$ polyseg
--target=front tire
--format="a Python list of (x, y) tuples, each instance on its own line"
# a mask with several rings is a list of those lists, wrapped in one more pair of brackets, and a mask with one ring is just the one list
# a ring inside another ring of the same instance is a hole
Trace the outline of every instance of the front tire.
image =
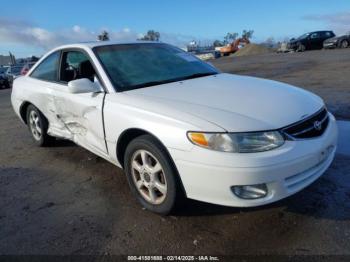
[(305, 45), (304, 45), (300, 43), (299, 43), (297, 48), (297, 52), (304, 52), (306, 49)]
[(183, 194), (180, 185), (180, 183), (176, 169), (163, 145), (156, 139), (149, 135), (143, 135), (131, 141), (126, 150), (124, 160), (124, 167), (128, 182), (132, 192), (136, 197), (143, 207), (151, 211), (159, 214), (166, 215), (173, 211), (175, 207), (179, 202)]
[(29, 105), (27, 109), (26, 120), (27, 118), (27, 124), (30, 131), (32, 135), (33, 139), (37, 146), (43, 147), (46, 146), (51, 145), (54, 140), (55, 139), (47, 134), (48, 126), (48, 122), (44, 115), (34, 106), (33, 105)]

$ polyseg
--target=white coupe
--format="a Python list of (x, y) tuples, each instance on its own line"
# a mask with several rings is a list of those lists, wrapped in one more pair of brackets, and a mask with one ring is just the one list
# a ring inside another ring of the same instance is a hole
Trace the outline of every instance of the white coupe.
[(107, 42), (95, 42), (62, 46), (53, 50), (43, 57), (26, 75), (14, 81), (11, 99), (15, 112), (28, 127), (37, 145), (46, 147), (56, 137), (70, 140), (124, 169), (132, 192), (144, 207), (156, 213), (168, 214), (184, 197), (221, 205), (245, 207), (267, 204), (294, 194), (313, 182), (324, 173), (334, 158), (337, 141), (337, 129), (335, 119), (318, 96), (290, 85), (268, 80), (222, 73), (212, 66), (181, 50), (168, 44), (149, 42), (117, 43)]

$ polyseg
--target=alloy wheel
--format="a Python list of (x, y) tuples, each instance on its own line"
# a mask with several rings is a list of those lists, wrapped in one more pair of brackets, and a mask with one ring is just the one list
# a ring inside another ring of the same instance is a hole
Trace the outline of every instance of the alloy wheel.
[(38, 113), (33, 110), (30, 112), (29, 119), (30, 129), (35, 140), (39, 141), (41, 139), (42, 135), (42, 129), (40, 123), (40, 119)]
[(342, 49), (343, 48), (347, 48), (349, 45), (348, 41), (344, 40), (341, 44)]
[(133, 181), (138, 191), (143, 198), (148, 202), (154, 205), (159, 205), (165, 200), (167, 192), (167, 183), (163, 169), (158, 159), (153, 155), (149, 151), (141, 149), (136, 151), (133, 155), (131, 159), (131, 170)]

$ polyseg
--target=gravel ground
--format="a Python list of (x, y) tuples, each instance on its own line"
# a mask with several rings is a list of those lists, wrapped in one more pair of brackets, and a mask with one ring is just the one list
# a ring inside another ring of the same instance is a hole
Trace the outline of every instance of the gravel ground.
[[(38, 148), (34, 146), (27, 129), (15, 116), (10, 105), (10, 90), (0, 90), (0, 254), (54, 254), (58, 255), (77, 254), (190, 254), (232, 255), (281, 254), (285, 255), (336, 254), (350, 254), (350, 157), (338, 154), (330, 169), (316, 182), (298, 194), (277, 203), (263, 207), (246, 209), (221, 207), (189, 200), (177, 216), (162, 217), (143, 210), (134, 199), (128, 189), (126, 180), (122, 171), (104, 160), (69, 142), (59, 141), (51, 148)], [(344, 72), (333, 70), (330, 74), (330, 64), (325, 67), (316, 63), (318, 55), (323, 62), (325, 52), (311, 52), (303, 54), (292, 54), (238, 58), (227, 57), (214, 62), (225, 71), (262, 76), (300, 85), (322, 95), (337, 115), (349, 119), (349, 94), (346, 89), (349, 78), (345, 71), (347, 62), (339, 55), (339, 66)], [(337, 50), (328, 54), (340, 54)]]

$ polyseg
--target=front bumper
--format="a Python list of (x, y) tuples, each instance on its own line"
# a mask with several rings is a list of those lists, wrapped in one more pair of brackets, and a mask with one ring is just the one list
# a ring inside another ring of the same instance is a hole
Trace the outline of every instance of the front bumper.
[[(257, 206), (267, 204), (289, 196), (301, 190), (313, 182), (323, 174), (333, 161), (335, 154), (337, 142), (337, 128), (335, 118), (330, 114), (330, 122), (324, 134), (320, 137), (313, 139), (294, 141), (287, 141), (284, 145), (277, 149), (260, 153), (242, 154), (226, 153), (213, 151), (194, 146), (191, 152), (186, 152), (169, 149), (169, 151), (173, 158), (178, 169), (185, 190), (188, 198), (221, 205), (243, 207)], [(268, 194), (263, 198), (251, 200), (238, 198), (232, 191), (230, 187), (240, 185), (252, 185), (266, 183), (268, 190)]]
[(338, 46), (337, 42), (326, 42), (328, 43), (323, 43), (323, 48), (327, 49), (336, 48)]
[(288, 43), (287, 48), (291, 50), (295, 50), (293, 51), (297, 50), (298, 47), (296, 43)]

